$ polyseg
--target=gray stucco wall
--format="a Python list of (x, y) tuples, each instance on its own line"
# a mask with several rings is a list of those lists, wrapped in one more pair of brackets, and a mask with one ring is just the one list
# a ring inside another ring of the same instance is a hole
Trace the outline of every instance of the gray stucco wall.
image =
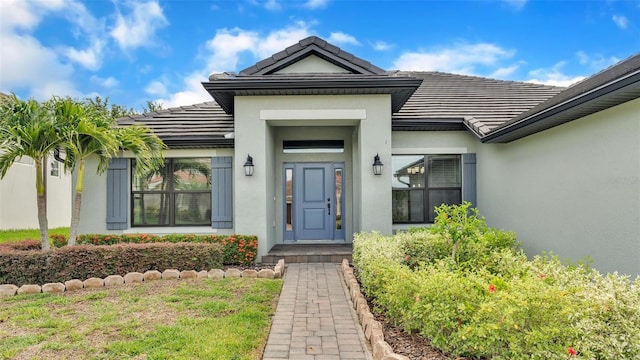
[[(35, 165), (30, 158), (23, 161), (14, 163), (0, 182), (0, 229), (21, 229), (38, 228), (39, 224), (37, 216), (37, 203), (35, 183)], [(48, 170), (46, 175), (47, 193), (47, 215), (49, 228), (70, 226), (72, 190), (70, 174), (65, 173), (61, 164), (59, 176), (51, 176)]]
[(552, 251), (562, 257), (575, 261), (588, 256), (594, 261), (594, 267), (604, 272), (617, 271), (632, 275), (640, 275), (640, 115), (640, 98), (621, 105), (507, 144), (484, 144), (478, 147), (478, 205), (490, 225), (515, 231), (528, 255), (538, 254), (542, 251)]
[[(281, 142), (285, 139), (327, 139), (351, 139), (350, 159), (345, 156), (345, 166), (349, 161), (353, 168), (345, 167), (347, 174), (351, 173), (353, 181), (352, 218), (352, 232), (375, 230), (391, 234), (391, 182), (388, 176), (374, 176), (371, 169), (374, 157), (378, 152), (384, 164), (391, 164), (391, 100), (389, 95), (354, 95), (350, 96), (239, 96), (235, 98), (235, 214), (237, 232), (255, 234), (259, 237), (259, 255), (264, 255), (274, 245), (281, 242), (282, 222), (278, 215), (281, 211), (281, 183), (276, 180), (281, 178), (282, 164), (287, 158), (281, 155)], [(255, 172), (252, 177), (244, 176), (242, 166), (248, 153), (254, 158)], [(309, 161), (325, 161), (327, 156), (310, 155), (288, 159)], [(324, 128), (320, 133), (317, 128)]]
[[(87, 160), (86, 165), (83, 196), (79, 229), (79, 234), (88, 233), (151, 233), (156, 234), (179, 233), (207, 233), (230, 234), (234, 233), (234, 229), (213, 229), (209, 227), (137, 227), (124, 230), (106, 230), (107, 204), (107, 197), (106, 192), (107, 178), (106, 174), (97, 175), (96, 171), (97, 167), (97, 159), (93, 157)], [(172, 157), (203, 157), (226, 156), (233, 156), (233, 149), (183, 149), (179, 150), (169, 150), (165, 151), (165, 157), (169, 158)], [(129, 153), (124, 153), (122, 157), (131, 157)], [(128, 202), (132, 200), (128, 195)]]

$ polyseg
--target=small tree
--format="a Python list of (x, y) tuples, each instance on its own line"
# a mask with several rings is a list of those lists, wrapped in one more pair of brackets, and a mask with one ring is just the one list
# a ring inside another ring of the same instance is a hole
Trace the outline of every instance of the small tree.
[(74, 190), (74, 197), (68, 245), (75, 246), (80, 219), (85, 167), (86, 160), (91, 156), (97, 156), (98, 160), (97, 174), (102, 174), (107, 170), (110, 160), (117, 154), (119, 149), (130, 151), (136, 157), (136, 171), (147, 171), (156, 169), (164, 165), (163, 151), (165, 147), (164, 143), (147, 128), (140, 126), (117, 127), (117, 123), (113, 117), (113, 105), (110, 111), (105, 102), (95, 101), (80, 102), (68, 98), (56, 100), (56, 114), (60, 122), (64, 124), (65, 132), (67, 138), (65, 150), (66, 155), (65, 168), (76, 172), (76, 186)]
[(65, 141), (64, 132), (56, 121), (55, 115), (50, 103), (40, 103), (32, 99), (24, 101), (19, 99), (14, 95), (3, 98), (0, 102), (0, 178), (4, 178), (13, 163), (22, 157), (29, 157), (34, 160), (36, 172), (36, 196), (39, 226), (42, 246), (42, 250), (49, 250), (48, 225), (46, 203), (46, 197), (45, 174), (48, 155), (55, 149), (61, 146)]

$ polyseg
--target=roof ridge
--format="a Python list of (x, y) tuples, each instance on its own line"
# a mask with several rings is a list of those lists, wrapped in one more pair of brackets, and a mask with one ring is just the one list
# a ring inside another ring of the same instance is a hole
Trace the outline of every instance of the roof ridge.
[(548, 84), (535, 83), (526, 81), (512, 80), (498, 79), (485, 76), (464, 74), (451, 73), (439, 71), (417, 71), (397, 70), (398, 72), (403, 73), (425, 74), (444, 75), (448, 76), (469, 78), (481, 80), (486, 80), (494, 82), (507, 83), (511, 83), (531, 85), (538, 87), (543, 87), (553, 89), (566, 89), (566, 87), (557, 86)]
[(150, 112), (146, 112), (138, 114), (130, 115), (117, 119), (118, 120), (134, 119), (133, 120), (148, 118), (157, 115), (175, 112), (175, 110), (181, 109), (192, 108), (199, 108), (203, 105), (208, 104), (216, 104), (214, 100), (194, 104), (177, 106)]
[[(278, 70), (280, 65), (284, 67), (315, 52), (322, 57), (329, 57), (328, 61), (335, 60), (335, 64), (342, 67), (349, 66), (354, 70), (357, 68), (375, 74), (385, 74), (385, 70), (336, 46), (317, 36), (312, 35), (270, 56), (259, 61), (253, 65), (242, 70), (237, 74), (241, 75), (264, 75)], [(322, 54), (321, 52), (315, 51), (314, 47), (329, 54)]]

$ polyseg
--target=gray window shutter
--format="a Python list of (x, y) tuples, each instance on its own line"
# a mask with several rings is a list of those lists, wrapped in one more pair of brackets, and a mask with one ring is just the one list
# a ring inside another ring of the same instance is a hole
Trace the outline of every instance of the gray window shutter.
[(212, 160), (212, 226), (214, 228), (233, 228), (233, 194), (232, 183), (233, 179), (232, 164), (232, 157), (213, 157)]
[(462, 197), (463, 201), (467, 201), (471, 203), (473, 207), (477, 207), (476, 192), (476, 153), (467, 153), (462, 155), (463, 161), (463, 182)]
[(126, 229), (128, 225), (128, 218), (129, 210), (127, 201), (129, 192), (128, 185), (128, 177), (129, 159), (119, 158), (113, 158), (110, 162), (107, 172), (107, 207), (106, 228), (109, 230), (119, 230)]

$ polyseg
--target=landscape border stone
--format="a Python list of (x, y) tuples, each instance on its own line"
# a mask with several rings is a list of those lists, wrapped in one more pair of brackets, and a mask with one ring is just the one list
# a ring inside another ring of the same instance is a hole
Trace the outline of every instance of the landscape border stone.
[(191, 270), (186, 270), (180, 271), (176, 269), (167, 269), (162, 272), (155, 270), (149, 270), (143, 273), (137, 272), (127, 273), (124, 277), (120, 275), (110, 275), (103, 279), (102, 278), (92, 277), (82, 281), (78, 279), (74, 279), (68, 280), (63, 283), (48, 283), (43, 285), (31, 284), (26, 284), (20, 287), (12, 284), (0, 284), (0, 297), (47, 292), (50, 293), (60, 293), (78, 290), (85, 288), (99, 288), (107, 286), (120, 286), (162, 279), (198, 279), (207, 278), (217, 280), (223, 279), (224, 277), (233, 278), (243, 277), (248, 278), (262, 278), (275, 279), (282, 278), (286, 267), (284, 259), (280, 259), (273, 269), (249, 270), (240, 271), (234, 268), (227, 269), (227, 271), (220, 269), (203, 270), (199, 271)]
[(347, 259), (343, 259), (341, 266), (344, 280), (349, 290), (354, 309), (355, 310), (366, 337), (370, 344), (372, 349), (372, 355), (374, 360), (409, 360), (409, 358), (400, 354), (394, 353), (392, 348), (384, 339), (384, 335), (382, 329), (382, 324), (376, 320), (371, 312), (367, 302), (362, 293), (358, 282), (355, 277), (354, 272)]

